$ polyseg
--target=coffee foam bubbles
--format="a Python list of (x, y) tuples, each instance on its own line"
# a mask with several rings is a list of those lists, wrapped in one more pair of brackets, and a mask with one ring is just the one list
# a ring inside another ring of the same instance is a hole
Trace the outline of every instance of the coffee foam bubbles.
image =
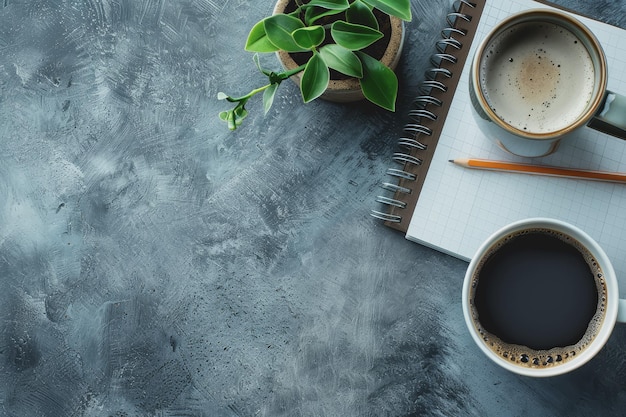
[(517, 24), (497, 35), (486, 47), (480, 65), (480, 82), (483, 93), (493, 111), (506, 123), (522, 131), (530, 133), (551, 133), (567, 127), (576, 122), (587, 108), (593, 94), (595, 78), (593, 62), (583, 43), (571, 32), (556, 24), (544, 22), (525, 22)]
[[(473, 324), (487, 347), (503, 359), (518, 366), (537, 369), (554, 367), (567, 363), (575, 358), (591, 344), (599, 332), (606, 317), (607, 289), (602, 269), (594, 257), (580, 242), (565, 234), (551, 229), (534, 228), (512, 233), (497, 241), (484, 255), (475, 270), (469, 295), (469, 302)], [(598, 295), (598, 302), (596, 310), (583, 337), (574, 345), (541, 350), (532, 349), (526, 346), (507, 343), (483, 328), (480, 322), (478, 313), (474, 303), (474, 299), (481, 270), (492, 254), (516, 237), (531, 233), (539, 233), (551, 235), (573, 246), (582, 254), (594, 277)]]

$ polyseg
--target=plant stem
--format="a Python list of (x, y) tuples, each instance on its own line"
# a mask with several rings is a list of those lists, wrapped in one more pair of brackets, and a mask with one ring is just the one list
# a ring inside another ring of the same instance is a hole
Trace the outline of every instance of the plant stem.
[(292, 70), (281, 73), (285, 75), (285, 79), (290, 77), (304, 70), (306, 66), (306, 64), (304, 64)]
[[(270, 82), (270, 83), (261, 87), (255, 89), (251, 91), (247, 94), (241, 97), (235, 98), (229, 98), (228, 101), (233, 102), (246, 102), (250, 98), (255, 95), (265, 90), (270, 87), (274, 83)], [(288, 78), (304, 70), (307, 64), (303, 64), (293, 70), (275, 73), (275, 79), (279, 80), (279, 83)]]

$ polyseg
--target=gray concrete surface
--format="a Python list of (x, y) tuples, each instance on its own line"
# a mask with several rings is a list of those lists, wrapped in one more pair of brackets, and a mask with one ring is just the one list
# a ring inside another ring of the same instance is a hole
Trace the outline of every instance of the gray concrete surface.
[[(264, 118), (257, 100), (245, 125), (231, 134), (216, 116), (226, 105), (216, 100), (216, 92), (243, 93), (260, 80), (249, 53), (242, 50), (249, 27), (272, 10), (272, 0), (5, 0), (0, 3), (0, 376), (0, 416), (344, 416), (619, 416), (626, 407), (626, 328), (618, 327), (605, 349), (589, 364), (568, 376), (536, 381), (507, 373), (489, 362), (473, 344), (463, 322), (459, 296), (466, 263), (407, 241), (369, 216), (386, 169), (451, 2), (442, 0), (414, 0), (405, 53), (398, 69), (401, 91), (395, 115), (364, 104), (347, 106), (318, 101), (304, 106), (291, 83), (280, 88), (273, 110)], [(626, 29), (626, 5), (619, 1), (558, 1), (562, 4)], [(272, 55), (262, 62), (277, 67)]]

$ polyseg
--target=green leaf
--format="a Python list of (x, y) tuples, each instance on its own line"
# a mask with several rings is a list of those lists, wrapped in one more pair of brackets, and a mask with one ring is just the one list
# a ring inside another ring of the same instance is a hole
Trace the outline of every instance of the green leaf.
[(291, 34), (296, 30), (304, 27), (304, 24), (299, 19), (292, 16), (281, 14), (277, 14), (263, 20), (264, 24), (264, 28), (268, 38), (272, 44), (284, 51), (289, 52), (302, 52), (308, 50), (301, 47), (296, 43)]
[(255, 53), (253, 57), (253, 61), (254, 61), (259, 71), (265, 75), (269, 77), (271, 75), (271, 71), (262, 68), (262, 67), (260, 63), (260, 59), (258, 53)]
[(239, 103), (234, 109), (227, 111), (223, 111), (219, 113), (219, 118), (227, 123), (230, 130), (234, 130), (241, 125), (243, 121), (248, 115), (248, 111), (244, 107), (242, 103)]
[(248, 36), (245, 47), (245, 51), (256, 52), (274, 52), (280, 50), (268, 38), (265, 30), (264, 19), (253, 26)]
[(360, 0), (355, 0), (350, 7), (346, 12), (346, 18), (347, 22), (361, 25), (370, 27), (374, 29), (378, 30), (379, 28), (378, 22), (374, 14), (369, 6), (364, 3)]
[[(248, 116), (248, 112), (244, 107), (238, 106), (233, 110), (233, 121), (235, 128), (241, 125), (244, 119)], [(233, 127), (231, 130), (235, 130)]]
[(305, 21), (308, 27), (313, 24), (318, 20), (326, 16), (335, 15), (344, 12), (345, 9), (327, 9), (319, 7), (307, 7), (305, 11)]
[(321, 44), (325, 37), (325, 29), (321, 26), (312, 26), (295, 30), (292, 34), (293, 38), (300, 47), (307, 49), (311, 49)]
[(323, 17), (340, 13), (348, 9), (350, 5), (348, 0), (311, 0), (309, 3), (305, 4), (305, 21), (308, 27)]
[(263, 97), (263, 101), (264, 113), (267, 114), (267, 113), (270, 109), (272, 105), (274, 100), (275, 94), (279, 85), (279, 83), (274, 83), (269, 86), (264, 92)]
[(318, 53), (314, 53), (308, 62), (302, 76), (300, 88), (304, 102), (307, 103), (319, 97), (327, 88), (330, 80), (330, 73), (327, 65)]
[(406, 21), (410, 21), (412, 18), (411, 13), (410, 0), (362, 0), (363, 2), (380, 10), (388, 14), (399, 18)]
[(398, 81), (394, 72), (379, 61), (362, 52), (356, 52), (363, 65), (364, 76), (359, 81), (364, 95), (369, 101), (381, 107), (390, 111), (395, 111), (395, 105), (398, 87)]
[(340, 10), (344, 10), (349, 9), (350, 5), (348, 0), (311, 0), (307, 5), (307, 7), (311, 6), (315, 6), (327, 9)]
[(379, 39), (383, 37), (383, 33), (379, 31), (363, 25), (348, 23), (344, 21), (335, 21), (331, 27), (331, 34), (336, 43), (350, 50), (360, 50), (370, 45)]
[(319, 53), (327, 66), (344, 74), (352, 77), (361, 78), (363, 75), (363, 70), (361, 62), (358, 58), (355, 53), (339, 45), (333, 44), (328, 44), (319, 49)]

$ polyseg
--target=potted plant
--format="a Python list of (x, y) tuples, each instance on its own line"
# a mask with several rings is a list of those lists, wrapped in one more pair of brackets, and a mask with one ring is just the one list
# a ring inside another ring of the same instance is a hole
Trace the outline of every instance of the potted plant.
[[(220, 92), (218, 98), (236, 104), (234, 108), (220, 113), (220, 118), (228, 123), (229, 129), (234, 130), (239, 126), (248, 114), (245, 106), (251, 97), (263, 92), (263, 106), (266, 113), (271, 108), (278, 86), (286, 79), (291, 77), (299, 84), (303, 101), (307, 103), (319, 97), (337, 101), (350, 101), (364, 98), (385, 109), (394, 111), (398, 85), (397, 77), (393, 71), (402, 48), (403, 34), (403, 22), (411, 19), (410, 0), (279, 0), (272, 15), (255, 24), (248, 35), (245, 50), (255, 53), (253, 60), (258, 68), (268, 79), (268, 83), (240, 97), (233, 97)], [(283, 70), (277, 72), (262, 68), (258, 53), (276, 53), (283, 64)], [(382, 48), (380, 54), (375, 51)]]

